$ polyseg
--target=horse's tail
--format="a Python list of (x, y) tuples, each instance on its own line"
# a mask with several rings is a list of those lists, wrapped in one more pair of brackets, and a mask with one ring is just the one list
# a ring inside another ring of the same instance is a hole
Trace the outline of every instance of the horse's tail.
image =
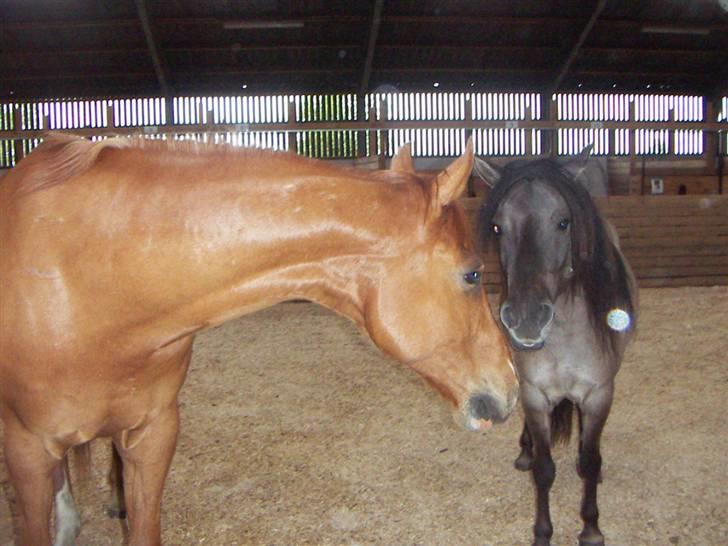
[(572, 429), (574, 404), (569, 399), (563, 399), (553, 410), (551, 416), (551, 444), (555, 445), (559, 443), (567, 444), (570, 439)]

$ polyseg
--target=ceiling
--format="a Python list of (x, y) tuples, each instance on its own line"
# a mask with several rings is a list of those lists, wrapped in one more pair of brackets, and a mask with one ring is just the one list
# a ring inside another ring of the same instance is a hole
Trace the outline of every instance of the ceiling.
[(705, 95), (711, 98), (728, 93), (728, 0), (207, 0), (0, 0), (0, 100), (29, 98), (151, 95), (308, 93), (433, 90), (485, 91), (651, 91)]

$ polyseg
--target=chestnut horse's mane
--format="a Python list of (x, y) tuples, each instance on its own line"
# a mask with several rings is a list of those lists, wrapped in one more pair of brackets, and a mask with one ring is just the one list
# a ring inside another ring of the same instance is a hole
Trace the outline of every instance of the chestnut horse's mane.
[[(216, 156), (220, 158), (245, 154), (249, 156), (286, 156), (289, 161), (295, 161), (304, 171), (306, 166), (319, 174), (326, 174), (326, 169), (317, 161), (290, 153), (285, 153), (255, 148), (242, 148), (224, 144), (207, 143), (191, 140), (163, 140), (140, 137), (115, 137), (97, 141), (92, 141), (76, 135), (50, 132), (29, 158), (20, 162), (17, 168), (34, 170), (32, 176), (25, 176), (16, 191), (22, 195), (46, 189), (63, 183), (90, 170), (104, 150), (113, 149), (145, 149), (189, 155)], [(338, 166), (330, 168), (339, 175), (345, 170), (348, 176), (359, 179), (372, 178), (394, 182), (416, 181), (423, 185), (425, 181), (411, 174), (397, 171), (363, 171), (359, 169)], [(32, 161), (32, 157), (43, 158), (43, 161)]]

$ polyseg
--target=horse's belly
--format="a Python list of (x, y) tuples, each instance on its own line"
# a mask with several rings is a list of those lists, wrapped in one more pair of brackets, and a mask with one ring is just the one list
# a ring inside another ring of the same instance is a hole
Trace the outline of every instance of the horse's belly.
[(108, 436), (124, 430), (134, 429), (149, 421), (162, 409), (174, 403), (185, 376), (192, 342), (192, 337), (181, 340), (161, 350), (153, 352), (144, 359), (118, 360), (105, 359), (98, 353), (94, 359), (57, 355), (28, 350), (23, 356), (11, 362), (7, 359), (0, 361), (0, 375), (3, 379), (0, 389), (0, 406), (5, 417), (13, 416), (29, 431), (41, 438), (47, 450), (59, 458), (69, 447), (86, 442), (98, 436)]

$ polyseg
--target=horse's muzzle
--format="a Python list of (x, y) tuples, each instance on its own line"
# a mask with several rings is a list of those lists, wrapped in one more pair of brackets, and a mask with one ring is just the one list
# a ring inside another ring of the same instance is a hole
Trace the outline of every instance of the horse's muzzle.
[(501, 323), (505, 326), (512, 348), (518, 351), (534, 351), (542, 348), (550, 330), (554, 317), (554, 309), (552, 304), (548, 302), (526, 302), (520, 305), (513, 305), (506, 301), (500, 308)]
[(492, 423), (498, 424), (502, 423), (509, 417), (515, 406), (517, 399), (515, 394), (511, 400), (504, 400), (489, 393), (480, 393), (471, 397), (468, 402), (466, 412), (466, 428), (475, 431), (489, 429)]

